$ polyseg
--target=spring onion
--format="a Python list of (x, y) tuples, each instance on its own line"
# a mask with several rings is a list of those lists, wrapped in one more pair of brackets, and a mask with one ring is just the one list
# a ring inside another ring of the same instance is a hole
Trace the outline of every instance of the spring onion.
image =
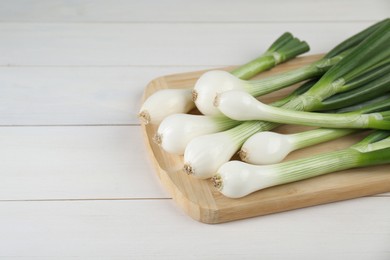
[[(271, 130), (279, 124), (263, 121), (246, 121), (241, 124), (231, 129), (210, 135), (202, 136), (195, 138), (190, 142), (185, 150), (184, 157), (184, 172), (198, 178), (209, 178), (214, 175), (219, 166), (228, 161), (240, 148), (244, 141), (257, 132)], [(366, 46), (363, 42), (371, 41), (371, 36), (379, 30), (390, 21), (387, 19), (349, 38), (337, 46), (329, 52), (335, 55), (340, 52), (344, 52), (354, 53), (363, 51)], [(301, 104), (301, 95), (285, 103), (286, 102), (282, 102), (284, 108), (295, 110), (305, 110), (310, 111), (310, 103), (317, 101), (313, 99), (307, 99), (304, 104)], [(336, 93), (331, 93), (328, 95), (323, 95), (324, 99), (329, 97)], [(330, 84), (325, 86), (328, 87), (334, 87)], [(375, 27), (375, 31), (370, 29)]]
[(216, 188), (224, 195), (231, 198), (239, 198), (259, 190), (274, 186), (306, 179), (325, 174), (352, 168), (362, 167), (390, 163), (390, 137), (377, 141), (390, 133), (379, 133), (375, 132), (358, 143), (348, 148), (340, 150), (316, 155), (309, 157), (271, 165), (253, 165), (238, 161), (231, 161), (224, 164), (218, 169), (217, 173), (212, 180)]
[[(158, 124), (168, 115), (179, 113), (187, 113), (196, 106), (193, 101), (194, 95), (191, 88), (186, 89), (163, 89), (154, 93), (146, 99), (140, 109), (139, 116), (142, 123), (147, 124)], [(259, 57), (231, 71), (230, 74), (235, 76), (238, 79), (246, 80), (251, 78), (263, 71), (270, 69), (280, 63), (295, 57), (300, 54), (306, 52), (309, 48), (306, 43), (301, 42), (292, 36), (291, 33), (285, 33), (277, 39), (266, 52)]]
[[(261, 120), (278, 123), (312, 126), (338, 128), (366, 128), (390, 130), (390, 111), (367, 113), (362, 113), (360, 110), (346, 113), (322, 113), (298, 111), (280, 108), (267, 105), (259, 101), (246, 92), (235, 90), (224, 92), (221, 96), (218, 108), (227, 116), (235, 120)], [(385, 107), (390, 101), (390, 100), (381, 101)]]
[[(272, 82), (273, 86), (276, 83), (285, 84), (306, 76), (311, 73), (320, 73), (314, 69), (309, 70), (308, 68), (286, 75), (283, 79), (283, 83), (278, 83), (281, 81), (280, 77), (271, 81), (250, 81), (237, 77), (237, 72), (241, 71), (239, 68), (231, 73), (224, 72), (226, 71), (215, 70), (204, 73), (198, 80), (195, 85), (193, 91), (193, 99), (199, 111), (205, 115), (220, 115), (220, 112), (213, 106), (214, 99), (217, 94), (224, 91), (234, 89), (239, 89), (249, 91), (255, 90), (264, 85), (268, 82)], [(293, 37), (290, 33), (285, 33), (275, 41), (268, 50), (264, 53), (259, 61), (264, 64), (263, 67), (271, 68), (296, 56), (309, 50), (309, 47), (306, 42), (303, 42), (298, 39)]]
[(350, 129), (335, 129), (321, 128), (319, 129), (312, 130), (291, 134), (282, 134), (269, 131), (259, 132), (248, 138), (242, 146), (239, 154), (242, 161), (252, 164), (273, 164), (281, 162), (287, 155), (293, 151), (317, 144), (325, 142), (356, 132), (356, 130)]
[(197, 136), (219, 132), (231, 128), (240, 123), (225, 117), (216, 117), (199, 115), (181, 114), (174, 114), (165, 118), (161, 123), (154, 137), (154, 141), (162, 147), (166, 151), (170, 153), (180, 155), (184, 154), (185, 148), (190, 141)]
[(249, 81), (241, 80), (226, 72), (216, 70), (207, 72), (200, 77), (194, 86), (193, 95), (193, 99), (199, 111), (206, 115), (220, 115), (220, 111), (215, 107), (216, 99), (220, 93), (230, 90), (240, 90), (248, 92), (253, 96), (261, 96), (280, 89), (305, 80), (323, 75), (329, 68), (341, 60), (346, 54), (346, 52), (335, 57), (327, 59), (322, 59), (306, 66), (273, 76), (257, 80), (253, 80)]

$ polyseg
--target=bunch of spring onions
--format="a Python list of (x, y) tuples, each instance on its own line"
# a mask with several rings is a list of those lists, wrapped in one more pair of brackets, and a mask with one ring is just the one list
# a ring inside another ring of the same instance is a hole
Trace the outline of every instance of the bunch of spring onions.
[[(375, 24), (342, 42), (317, 61), (296, 69), (258, 80), (247, 80), (255, 75), (280, 63), (293, 58), (309, 49), (307, 44), (287, 33), (278, 38), (262, 56), (230, 72), (216, 70), (205, 73), (200, 77), (192, 89), (181, 90), (184, 98), (178, 98), (173, 95), (157, 92), (145, 101), (139, 116), (147, 123), (160, 123), (154, 139), (164, 150), (170, 153), (184, 156), (184, 172), (196, 178), (205, 179), (211, 178), (214, 184), (222, 194), (232, 198), (238, 198), (267, 187), (304, 179), (340, 170), (390, 162), (390, 89), (390, 18)], [(284, 158), (292, 151), (359, 132), (371, 133), (365, 129), (378, 129), (365, 139), (349, 148), (294, 161), (283, 162)], [(258, 97), (300, 82), (305, 82), (285, 97), (270, 104), (259, 102)], [(307, 125), (317, 128), (305, 132), (283, 135), (270, 131), (281, 124)], [(203, 115), (187, 114), (195, 106)], [(242, 161), (229, 161), (238, 151)], [(166, 110), (161, 108), (161, 103), (168, 105)], [(161, 93), (163, 100), (158, 99)]]
[[(369, 77), (364, 73), (385, 61), (389, 51), (386, 44), (389, 40), (389, 26), (390, 22), (388, 19), (374, 25), (341, 43), (328, 53), (325, 57), (342, 54), (344, 57), (327, 71), (318, 81), (313, 84), (307, 84), (312, 86), (302, 94), (297, 95), (291, 94), (280, 102), (276, 102), (273, 106), (281, 105), (282, 109), (297, 110), (313, 111), (317, 108), (326, 108), (321, 102), (330, 98), (340, 93), (362, 88), (364, 87), (368, 80), (361, 80), (362, 77)], [(244, 121), (235, 127), (225, 131), (208, 135), (203, 135), (193, 139), (189, 142), (185, 150), (184, 157), (184, 171), (189, 174), (195, 177), (204, 179), (212, 177), (221, 165), (230, 160), (248, 138), (259, 131), (269, 131), (280, 124), (268, 121), (248, 120)], [(221, 100), (227, 91), (218, 95), (218, 100), (217, 105), (220, 107), (224, 100)], [(380, 81), (378, 84), (384, 89), (388, 89), (388, 85)], [(350, 99), (349, 104), (353, 104), (356, 99), (356, 94)], [(246, 114), (240, 113), (241, 118), (234, 118), (242, 121)], [(364, 93), (359, 100), (359, 102), (364, 99)], [(333, 100), (333, 105), (338, 100)], [(350, 82), (355, 83), (349, 85)]]

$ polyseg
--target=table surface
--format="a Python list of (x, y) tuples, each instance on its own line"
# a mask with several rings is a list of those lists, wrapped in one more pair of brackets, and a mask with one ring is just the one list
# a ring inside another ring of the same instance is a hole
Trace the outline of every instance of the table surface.
[(290, 31), (311, 45), (311, 54), (325, 52), (342, 40), (379, 20), (389, 16), (390, 4), (389, 0), (265, 1), (185, 1), (173, 0), (159, 1), (91, 0), (69, 1), (0, 0), (0, 259), (261, 259), (390, 259), (390, 193), (313, 207), (217, 225), (202, 224), (191, 219), (180, 210), (160, 184), (146, 152), (137, 115), (143, 90), (152, 79), (163, 75), (244, 63), (259, 54), (284, 31)]

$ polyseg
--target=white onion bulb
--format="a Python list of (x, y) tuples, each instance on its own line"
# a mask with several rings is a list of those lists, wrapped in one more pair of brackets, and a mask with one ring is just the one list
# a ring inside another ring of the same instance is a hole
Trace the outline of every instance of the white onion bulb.
[(146, 99), (141, 108), (139, 113), (139, 117), (144, 124), (158, 124), (166, 117), (173, 114), (180, 113), (187, 113), (196, 106), (192, 100), (192, 93), (191, 89), (163, 89), (154, 93)]
[(199, 136), (190, 141), (185, 150), (184, 157), (184, 171), (188, 174), (197, 178), (204, 179), (211, 178), (216, 172), (221, 165), (231, 159), (235, 152), (239, 149), (239, 145), (232, 141), (232, 136), (223, 132), (214, 134)]
[(243, 197), (258, 190), (266, 188), (274, 185), (277, 181), (277, 177), (278, 171), (275, 167), (271, 166), (260, 166), (248, 164), (240, 161), (231, 161), (224, 164), (218, 169), (217, 174), (213, 177), (213, 181), (214, 185), (221, 193), (227, 197), (232, 198), (238, 198)]
[(277, 163), (283, 160), (294, 148), (291, 136), (268, 131), (263, 131), (265, 132), (260, 132), (253, 135), (244, 143), (239, 154), (242, 160), (249, 163), (254, 164), (272, 164)]
[(269, 107), (258, 100), (248, 93), (244, 91), (235, 90), (231, 90), (223, 93), (219, 95), (217, 107), (223, 114), (235, 120), (239, 120), (243, 121), (250, 120), (262, 120), (267, 121), (269, 118)]
[(292, 134), (281, 134), (267, 131), (256, 133), (246, 140), (239, 153), (242, 160), (252, 164), (273, 164), (281, 162), (287, 155), (293, 151), (339, 138), (357, 131), (353, 129), (338, 129), (320, 128), (318, 129), (310, 130)]
[(185, 149), (188, 143), (193, 139), (201, 135), (210, 134), (226, 130), (238, 124), (239, 122), (233, 120), (225, 117), (216, 117), (199, 115), (181, 114), (174, 114), (165, 118), (160, 124), (155, 137), (155, 141), (166, 151), (170, 153), (180, 155), (184, 154)]
[(217, 70), (213, 70), (205, 73), (198, 79), (194, 87), (193, 92), (193, 98), (196, 106), (202, 114), (207, 115), (221, 115), (221, 112), (215, 107), (214, 103), (216, 98), (219, 94), (229, 90), (237, 89), (238, 90), (244, 91), (250, 87), (246, 80), (242, 80), (231, 74), (229, 72)]

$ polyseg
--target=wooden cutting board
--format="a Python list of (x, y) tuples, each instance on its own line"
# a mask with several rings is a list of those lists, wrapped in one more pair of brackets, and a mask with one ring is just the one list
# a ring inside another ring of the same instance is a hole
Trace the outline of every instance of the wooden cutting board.
[[(199, 180), (187, 175), (182, 171), (183, 163), (183, 157), (169, 154), (164, 151), (157, 145), (152, 140), (158, 126), (154, 125), (142, 126), (145, 144), (162, 184), (170, 193), (175, 201), (189, 216), (198, 221), (206, 223), (219, 223), (258, 216), (295, 209), (386, 192), (390, 192), (390, 165), (377, 166), (343, 171), (321, 176), (306, 180), (283, 185), (262, 190), (240, 199), (229, 199), (220, 194), (212, 185), (210, 180)], [(143, 100), (158, 90), (166, 88), (191, 88), (195, 82), (205, 71), (198, 71), (165, 76), (155, 79), (149, 83), (144, 92)], [(355, 134), (322, 144), (296, 151), (288, 156), (285, 160), (290, 160), (330, 151), (344, 148), (361, 139), (364, 134)], [(256, 78), (267, 77), (267, 76), (296, 68), (319, 59), (322, 55), (314, 55), (295, 59), (262, 74)], [(271, 102), (285, 95), (298, 86), (293, 86), (260, 98), (264, 102)], [(275, 131), (283, 133), (291, 133), (309, 129), (301, 126), (285, 126), (278, 127)], [(222, 69), (230, 71), (234, 66)]]

